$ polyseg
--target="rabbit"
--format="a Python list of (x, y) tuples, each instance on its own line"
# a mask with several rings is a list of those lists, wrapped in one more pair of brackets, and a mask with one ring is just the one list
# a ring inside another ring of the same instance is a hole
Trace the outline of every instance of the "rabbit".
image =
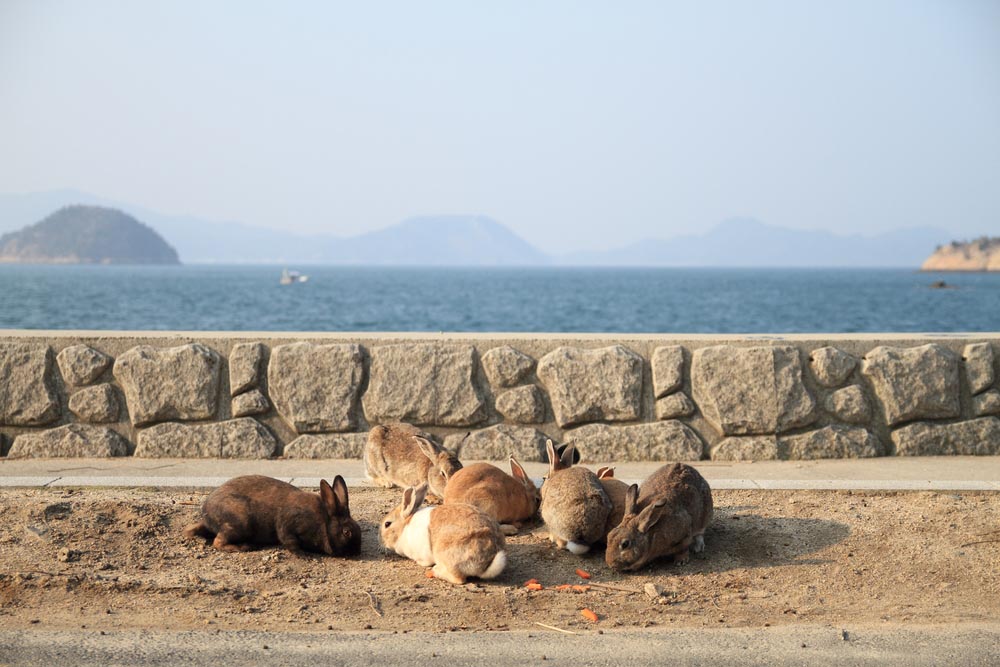
[(704, 532), (713, 515), (713, 502), (709, 484), (694, 468), (685, 464), (677, 463), (659, 468), (642, 484), (641, 493), (637, 485), (631, 485), (627, 491), (625, 515), (621, 523), (608, 534), (605, 558), (608, 565), (616, 570), (636, 570), (654, 559), (665, 556), (673, 556), (675, 562), (682, 563), (688, 560), (690, 549), (698, 553), (704, 550)]
[(386, 487), (414, 487), (426, 482), (432, 494), (439, 498), (443, 498), (448, 479), (463, 466), (456, 457), (431, 440), (429, 435), (408, 424), (377, 425), (370, 430), (364, 452), (365, 473), (375, 484)]
[(496, 519), (505, 535), (516, 534), (519, 524), (535, 517), (540, 501), (540, 492), (515, 457), (510, 456), (511, 475), (488, 463), (475, 463), (458, 470), (448, 482), (443, 499), (445, 504), (464, 503), (477, 507)]
[(587, 554), (593, 544), (602, 541), (605, 535), (604, 531), (608, 516), (612, 509), (612, 503), (597, 477), (592, 471), (582, 467), (571, 467), (576, 448), (569, 444), (559, 457), (551, 440), (546, 443), (550, 471), (541, 488), (541, 515), (549, 530), (549, 539), (560, 548), (565, 548), (575, 555)]
[(434, 576), (455, 584), (464, 584), (467, 577), (491, 579), (500, 575), (506, 566), (507, 559), (503, 535), (497, 522), (490, 515), (471, 505), (460, 503), (420, 507), (427, 492), (427, 484), (405, 489), (401, 504), (385, 516), (380, 526), (380, 540), (384, 547), (425, 566), (433, 566)]
[(600, 483), (612, 503), (612, 509), (606, 522), (604, 532), (605, 536), (615, 527), (620, 524), (624, 516), (626, 495), (629, 486), (620, 480), (614, 478), (614, 467), (601, 467), (596, 473)]
[(249, 475), (231, 479), (208, 495), (201, 508), (201, 520), (186, 527), (183, 534), (189, 538), (201, 537), (212, 540), (215, 548), (226, 552), (249, 551), (255, 546), (279, 544), (299, 556), (301, 550), (339, 556), (357, 556), (361, 547), (361, 528), (350, 516), (347, 486), (342, 477), (336, 475), (332, 486), (325, 480), (320, 481), (320, 494), (309, 493), (283, 481), (261, 475)]

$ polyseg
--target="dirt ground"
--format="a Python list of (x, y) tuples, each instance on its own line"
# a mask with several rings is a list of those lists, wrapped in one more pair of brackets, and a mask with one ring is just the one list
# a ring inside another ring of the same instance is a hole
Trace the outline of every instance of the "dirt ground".
[[(1000, 493), (870, 493), (794, 491), (716, 491), (716, 518), (706, 535), (706, 556), (683, 565), (660, 561), (635, 574), (620, 574), (607, 569), (600, 551), (581, 559), (551, 546), (540, 523), (508, 539), (509, 567), (498, 580), (460, 587), (426, 577), (424, 567), (379, 549), (376, 523), (398, 500), (398, 490), (352, 488), (352, 513), (365, 529), (361, 558), (295, 557), (277, 547), (245, 553), (219, 553), (201, 541), (185, 541), (180, 530), (195, 518), (205, 493), (156, 490), (4, 490), (0, 495), (0, 627), (64, 629), (238, 629), (323, 632), (345, 630), (430, 631), (539, 629), (537, 623), (577, 632), (619, 628), (760, 626), (804, 623), (827, 624), (994, 622), (1000, 615)], [(586, 592), (553, 591), (554, 585), (589, 583), (629, 589), (592, 587)], [(648, 582), (663, 588), (664, 596), (654, 599), (643, 591)], [(524, 581), (536, 577), (546, 589), (526, 591)], [(580, 615), (585, 607), (598, 615), (596, 624)], [(587, 583), (574, 574), (579, 567), (593, 574)]]

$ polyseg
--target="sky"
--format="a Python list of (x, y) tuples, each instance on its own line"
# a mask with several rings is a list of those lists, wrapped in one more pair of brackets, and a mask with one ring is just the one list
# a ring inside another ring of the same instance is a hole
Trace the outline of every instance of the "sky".
[(941, 227), (961, 238), (1000, 233), (1000, 2), (964, 0), (725, 2), (441, 2), (186, 2), (0, 0), (0, 192), (17, 193), (72, 188), (156, 210), (308, 233), (352, 235), (385, 227), (413, 215), (489, 214), (546, 252), (616, 247), (641, 239), (700, 233), (729, 217), (750, 216), (785, 227), (869, 234), (915, 225)]

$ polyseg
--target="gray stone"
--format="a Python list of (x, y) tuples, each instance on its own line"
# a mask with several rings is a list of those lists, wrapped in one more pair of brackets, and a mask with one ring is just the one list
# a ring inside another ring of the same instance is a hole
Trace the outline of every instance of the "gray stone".
[(680, 421), (664, 421), (626, 426), (615, 426), (604, 424), (592, 424), (583, 426), (564, 433), (566, 442), (574, 444), (584, 457), (590, 461), (685, 461), (700, 460), (704, 452), (704, 443), (694, 431)]
[(865, 423), (870, 419), (871, 413), (870, 405), (860, 385), (851, 385), (831, 393), (826, 399), (824, 405), (825, 409), (839, 420), (856, 424)]
[(870, 381), (881, 404), (884, 417), (889, 426), (917, 419), (925, 419), (958, 417), (960, 413), (959, 384), (959, 356), (937, 343), (919, 347), (907, 348), (880, 346), (868, 352), (862, 365), (862, 372)]
[(266, 413), (270, 408), (270, 403), (260, 390), (255, 389), (232, 398), (232, 413), (234, 417), (240, 417), (256, 415)]
[(404, 422), (417, 425), (470, 426), (483, 422), (487, 415), (487, 408), (476, 382), (476, 349), (470, 345), (427, 343), (414, 343), (372, 347), (369, 388), (363, 399), (365, 414), (372, 423)]
[(667, 346), (655, 348), (651, 360), (651, 366), (655, 398), (660, 398), (676, 391), (682, 387), (683, 382), (684, 350), (682, 346)]
[(779, 456), (777, 437), (771, 434), (770, 436), (749, 436), (729, 437), (722, 440), (711, 450), (711, 459), (726, 461), (746, 461), (777, 460)]
[(79, 386), (88, 385), (98, 379), (111, 364), (113, 358), (87, 345), (80, 344), (68, 347), (59, 352), (57, 359), (62, 376), (66, 383), (73, 386)]
[(812, 423), (816, 419), (815, 402), (804, 383), (799, 350), (791, 346), (770, 346), (740, 347), (723, 345), (701, 348), (694, 352), (692, 362), (692, 388), (695, 401), (708, 422), (723, 435), (763, 435), (777, 433)]
[(23, 434), (16, 437), (8, 455), (12, 458), (27, 457), (33, 458), (54, 457), (73, 457), (77, 458), (127, 456), (129, 449), (129, 443), (115, 431), (106, 427), (77, 424), (69, 424), (60, 427), (40, 432)]
[(220, 422), (197, 424), (163, 423), (138, 431), (135, 457), (156, 458), (234, 458), (261, 459), (274, 456), (277, 448), (276, 440), (263, 425), (251, 418), (241, 418)]
[(834, 347), (827, 346), (812, 351), (810, 355), (810, 365), (814, 376), (821, 385), (832, 388), (842, 385), (854, 370), (857, 364), (857, 358)]
[(964, 348), (963, 355), (965, 362), (966, 371), (971, 393), (976, 394), (981, 393), (993, 384), (994, 378), (994, 355), (991, 343), (978, 343), (968, 345)]
[(913, 423), (893, 431), (891, 436), (896, 448), (896, 455), (921, 456), (954, 455), (993, 455), (1000, 454), (1000, 420), (995, 417), (983, 417), (967, 421), (949, 424), (938, 424), (922, 422)]
[(291, 459), (357, 459), (362, 457), (368, 433), (338, 433), (336, 434), (308, 434), (300, 436), (284, 447), (284, 457)]
[(455, 434), (445, 437), (444, 447), (454, 452), (459, 458), (467, 460), (505, 460), (512, 454), (523, 462), (536, 462), (546, 460), (546, 435), (534, 428), (507, 424), (498, 424), (488, 428), (475, 431), (468, 434)]
[(49, 424), (58, 419), (60, 412), (60, 407), (52, 381), (51, 372), (53, 357), (51, 349), (45, 344), (0, 343), (0, 424), (16, 426), (36, 426)]
[(217, 409), (220, 359), (216, 352), (200, 344), (188, 344), (170, 348), (157, 348), (146, 345), (136, 346), (117, 358), (114, 364), (114, 375), (123, 389), (130, 418), (133, 425), (142, 426), (166, 420), (202, 420), (214, 417)]
[(682, 392), (678, 392), (656, 400), (655, 406), (657, 420), (664, 420), (674, 419), (691, 416), (695, 410), (695, 406), (688, 396)]
[(482, 357), (482, 364), (492, 386), (499, 388), (511, 387), (517, 385), (535, 366), (535, 359), (507, 345), (489, 349)]
[(639, 419), (641, 412), (642, 369), (643, 358), (619, 344), (599, 349), (586, 349), (571, 347), (560, 347), (545, 355), (539, 362), (537, 373), (549, 393), (556, 420), (561, 427), (593, 421), (631, 421)]
[(972, 397), (972, 411), (975, 416), (1000, 415), (1000, 393), (996, 390), (990, 390)]
[(106, 383), (98, 385), (86, 387), (70, 395), (68, 409), (79, 419), (84, 422), (95, 423), (112, 423), (118, 420), (120, 406), (116, 391), (111, 384)]
[(878, 438), (864, 428), (841, 425), (832, 425), (802, 434), (782, 436), (779, 440), (779, 451), (782, 459), (803, 460), (845, 458), (866, 458), (880, 456), (882, 451)]
[(234, 345), (229, 356), (230, 395), (234, 397), (249, 390), (260, 386), (261, 374), (261, 367), (265, 354), (265, 349), (262, 343), (256, 342), (254, 343), (242, 343)]
[(496, 397), (496, 410), (508, 420), (519, 423), (538, 423), (543, 421), (545, 416), (545, 408), (541, 393), (537, 386), (530, 384), (505, 390)]
[(306, 341), (273, 348), (268, 369), (268, 380), (271, 399), (279, 415), (298, 433), (341, 432), (354, 430), (357, 424), (357, 404), (364, 373), (364, 355), (360, 346), (355, 344), (337, 344), (317, 345)]

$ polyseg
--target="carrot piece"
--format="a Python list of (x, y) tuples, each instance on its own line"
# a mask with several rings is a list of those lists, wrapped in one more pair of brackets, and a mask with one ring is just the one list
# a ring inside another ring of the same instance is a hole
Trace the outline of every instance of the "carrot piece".
[(591, 574), (581, 569), (576, 569), (576, 573), (580, 578), (589, 580), (591, 578)]
[(539, 591), (545, 589), (540, 583), (534, 582), (536, 583), (529, 583), (525, 585), (525, 588), (532, 591)]
[(536, 578), (532, 578), (528, 580), (527, 580), (524, 585), (527, 586), (531, 584), (536, 584), (540, 583)]
[(425, 577), (429, 579), (436, 578), (432, 569), (427, 569), (425, 572)]
[(584, 608), (581, 612), (581, 615), (592, 622), (598, 622), (598, 615), (594, 612), (588, 608)]
[(570, 590), (571, 586), (572, 585), (566, 584), (561, 584), (563, 585), (558, 585), (554, 587), (554, 591), (555, 590), (561, 591)]
[(585, 592), (589, 591), (591, 587), (587, 585), (574, 585), (571, 587), (573, 591), (578, 592)]

